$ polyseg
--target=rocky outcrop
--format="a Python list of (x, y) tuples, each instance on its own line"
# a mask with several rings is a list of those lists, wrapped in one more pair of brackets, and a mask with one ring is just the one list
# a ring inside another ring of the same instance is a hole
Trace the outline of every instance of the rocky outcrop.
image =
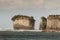
[(52, 30), (60, 30), (60, 15), (49, 15), (47, 18), (47, 29)]
[(47, 18), (43, 17), (41, 17), (40, 26), (40, 30), (43, 30), (47, 32), (47, 31), (51, 32), (55, 31), (54, 32), (60, 31), (60, 15), (49, 15)]
[(39, 30), (40, 29), (41, 30), (45, 30), (46, 28), (47, 23), (47, 19), (45, 17), (41, 17), (40, 26)]
[(12, 17), (13, 25), (14, 27), (13, 28), (18, 30), (23, 29), (24, 29), (27, 30), (25, 29), (31, 30), (29, 29), (34, 29), (35, 20), (34, 19), (31, 15), (31, 17), (23, 15), (14, 15), (16, 16)]

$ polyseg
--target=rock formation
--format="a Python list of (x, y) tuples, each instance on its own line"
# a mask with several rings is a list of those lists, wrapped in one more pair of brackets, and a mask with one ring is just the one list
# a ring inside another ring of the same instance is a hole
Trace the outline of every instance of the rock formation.
[(47, 18), (47, 29), (52, 30), (60, 30), (60, 15), (49, 15)]
[(41, 17), (40, 26), (39, 30), (45, 30), (46, 28), (47, 19), (45, 17)]
[(33, 17), (31, 17), (23, 15), (16, 15), (13, 17), (12, 18), (14, 29), (19, 30), (21, 29), (28, 30), (26, 29), (30, 30), (34, 29), (34, 27), (35, 21)]
[(51, 31), (60, 31), (60, 15), (49, 15), (47, 18), (43, 17), (41, 17), (40, 26), (39, 30), (40, 28), (40, 30)]

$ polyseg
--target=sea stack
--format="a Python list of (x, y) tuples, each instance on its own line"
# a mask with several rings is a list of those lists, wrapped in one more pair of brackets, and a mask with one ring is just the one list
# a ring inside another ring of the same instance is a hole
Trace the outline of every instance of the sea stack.
[(47, 18), (47, 29), (50, 30), (60, 30), (60, 15), (49, 15)]
[(13, 24), (13, 28), (16, 30), (22, 30), (20, 29), (25, 30), (34, 30), (34, 26), (35, 22), (34, 18), (32, 16), (30, 17), (31, 16), (21, 15), (14, 15), (16, 16), (12, 17)]
[(40, 26), (39, 30), (45, 30), (46, 28), (47, 23), (47, 19), (45, 17), (41, 17), (40, 24)]

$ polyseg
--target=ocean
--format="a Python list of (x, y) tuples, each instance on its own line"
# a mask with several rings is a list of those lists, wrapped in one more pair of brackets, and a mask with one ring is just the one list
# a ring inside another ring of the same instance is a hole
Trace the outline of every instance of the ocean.
[(0, 31), (0, 40), (60, 40), (60, 33), (58, 32), (32, 32), (26, 31), (22, 32), (12, 31)]

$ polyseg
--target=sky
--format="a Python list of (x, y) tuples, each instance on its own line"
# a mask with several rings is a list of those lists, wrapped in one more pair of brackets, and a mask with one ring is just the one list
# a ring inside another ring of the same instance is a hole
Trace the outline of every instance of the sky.
[(11, 19), (14, 15), (22, 15), (33, 16), (36, 21), (35, 22), (35, 29), (38, 29), (39, 27), (40, 22), (40, 18), (43, 16), (47, 17), (47, 16), (52, 14), (55, 15), (53, 14), (57, 15), (56, 14), (60, 15), (60, 0), (0, 0), (0, 29), (3, 30), (12, 29), (13, 31), (13, 23)]

